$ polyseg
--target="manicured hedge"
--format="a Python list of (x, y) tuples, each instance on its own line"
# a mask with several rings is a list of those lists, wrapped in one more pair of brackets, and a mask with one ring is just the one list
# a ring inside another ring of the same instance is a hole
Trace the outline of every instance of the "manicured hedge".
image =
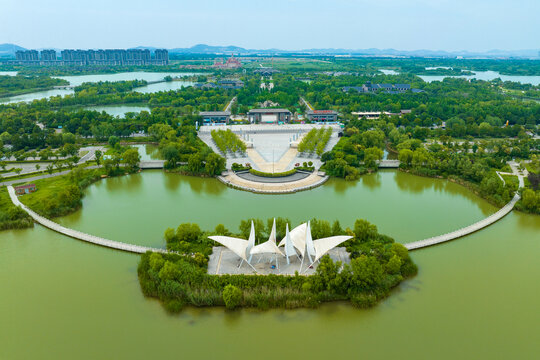
[(254, 169), (250, 169), (249, 172), (252, 174), (263, 177), (283, 177), (291, 175), (296, 173), (297, 171), (297, 169), (292, 169), (288, 171), (275, 173), (270, 173), (258, 171)]

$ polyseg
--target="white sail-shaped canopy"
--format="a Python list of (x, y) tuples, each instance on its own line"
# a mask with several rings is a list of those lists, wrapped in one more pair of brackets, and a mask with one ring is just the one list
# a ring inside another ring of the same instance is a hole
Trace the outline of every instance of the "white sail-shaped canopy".
[(226, 247), (232, 251), (245, 261), (248, 262), (248, 257), (255, 243), (255, 231), (253, 222), (252, 220), (250, 235), (248, 240), (226, 236), (209, 236), (210, 239), (215, 241), (221, 244)]
[(273, 226), (268, 241), (253, 247), (250, 252), (251, 255), (256, 254), (268, 253), (277, 254), (283, 256), (283, 254), (276, 244), (276, 225), (275, 220), (274, 218)]
[(316, 253), (311, 234), (310, 222), (308, 220), (307, 226), (305, 242), (306, 250), (308, 257), (309, 255), (310, 261), (312, 256), (315, 257)]
[(247, 256), (247, 252), (249, 241), (244, 239), (242, 239), (226, 236), (209, 236), (210, 239), (215, 241), (226, 247), (232, 251), (242, 259), (248, 262)]
[(248, 244), (245, 253), (246, 253), (246, 257), (250, 254), (252, 249), (255, 245), (255, 232), (254, 223), (255, 222), (251, 221), (251, 226), (250, 235), (248, 240)]
[(286, 227), (286, 235), (284, 239), (284, 245), (285, 255), (287, 259), (287, 263), (289, 263), (289, 257), (292, 256), (298, 256), (298, 255), (294, 247), (289, 230), (289, 227), (287, 222)]
[[(307, 223), (303, 223), (290, 231), (289, 236), (290, 234), (290, 239), (294, 247), (299, 251), (303, 257), (305, 253), (305, 242), (307, 226)], [(286, 245), (286, 237), (279, 243), (279, 247)]]
[(313, 241), (314, 250), (316, 255), (313, 263), (318, 260), (332, 249), (336, 247), (342, 243), (352, 238), (352, 236), (334, 236), (320, 239)]

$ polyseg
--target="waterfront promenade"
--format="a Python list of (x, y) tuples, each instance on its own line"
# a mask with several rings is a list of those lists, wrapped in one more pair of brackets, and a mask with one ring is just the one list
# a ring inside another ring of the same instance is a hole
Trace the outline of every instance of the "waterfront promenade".
[(237, 189), (256, 193), (273, 194), (286, 194), (311, 189), (319, 186), (325, 183), (330, 177), (322, 173), (316, 171), (307, 177), (299, 180), (286, 182), (261, 182), (248, 180), (240, 177), (232, 171), (228, 171), (226, 175), (218, 176), (218, 180), (226, 185)]

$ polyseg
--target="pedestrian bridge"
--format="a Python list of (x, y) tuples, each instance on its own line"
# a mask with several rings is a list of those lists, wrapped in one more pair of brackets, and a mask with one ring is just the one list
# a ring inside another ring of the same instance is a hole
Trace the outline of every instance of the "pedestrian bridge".
[(413, 250), (438, 244), (462, 237), (482, 229), (494, 223), (502, 218), (510, 212), (520, 198), (520, 194), (516, 193), (512, 200), (497, 212), (488, 217), (468, 226), (449, 233), (414, 242), (403, 244), (409, 250)]
[[(144, 253), (147, 251), (166, 253), (167, 250), (162, 249), (130, 244), (109, 240), (64, 227), (50, 220), (39, 215), (20, 202), (13, 187), (10, 184), (7, 188), (10, 198), (14, 205), (20, 207), (30, 215), (34, 221), (50, 229), (73, 238), (110, 248), (135, 253)], [(409, 250), (414, 250), (438, 244), (462, 237), (482, 229), (496, 222), (501, 219), (509, 213), (520, 199), (519, 193), (516, 193), (512, 200), (495, 213), (475, 223), (452, 232), (422, 240), (403, 244)], [(518, 175), (520, 187), (522, 187), (524, 181), (522, 175)]]
[(380, 169), (381, 168), (399, 168), (400, 164), (400, 161), (398, 160), (380, 160), (378, 165)]
[(163, 169), (164, 167), (165, 160), (153, 160), (149, 161), (141, 161), (139, 164), (139, 168), (142, 169)]
[(20, 202), (12, 186), (8, 186), (7, 190), (14, 205), (21, 207), (25, 211), (38, 223), (50, 229), (73, 238), (109, 248), (140, 254), (149, 251), (164, 253), (168, 252), (163, 249), (149, 247), (124, 243), (110, 240), (102, 238), (64, 227), (50, 220), (39, 215)]

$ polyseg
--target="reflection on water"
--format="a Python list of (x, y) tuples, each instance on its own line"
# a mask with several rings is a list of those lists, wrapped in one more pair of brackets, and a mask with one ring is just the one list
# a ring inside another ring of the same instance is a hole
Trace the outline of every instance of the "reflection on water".
[(103, 182), (105, 187), (108, 191), (116, 191), (123, 192), (127, 191), (129, 192), (138, 190), (142, 187), (143, 183), (143, 179), (141, 173), (133, 174), (108, 178), (107, 181)]
[[(540, 275), (540, 217), (514, 211), (495, 224), (462, 239), (410, 253), (420, 270), (417, 276), (404, 282), (374, 309), (360, 309), (338, 302), (313, 309), (228, 312), (222, 308), (200, 309), (188, 308), (179, 315), (169, 315), (157, 300), (144, 297), (137, 279), (138, 256), (77, 241), (39, 226), (29, 229), (0, 232), (0, 358), (4, 359), (77, 359), (178, 357), (178, 343), (186, 358), (213, 359), (220, 348), (220, 359), (239, 359), (238, 348), (230, 347), (241, 339), (251, 339), (242, 345), (242, 352), (263, 359), (276, 357), (274, 353), (261, 353), (261, 348), (272, 342), (287, 350), (278, 358), (299, 359), (306, 356), (306, 349), (318, 349), (313, 358), (336, 358), (336, 350), (343, 358), (455, 360), (471, 357), (463, 354), (473, 354), (478, 359), (530, 359), (540, 351), (538, 340), (538, 279)], [(314, 217), (330, 220), (339, 219), (343, 226), (351, 226), (357, 217), (369, 219), (383, 232), (400, 240), (416, 240), (453, 230), (483, 216), (484, 202), (456, 184), (390, 171), (382, 171), (375, 176), (380, 185), (370, 189), (364, 181), (348, 182), (335, 179), (316, 189), (288, 195), (259, 195), (228, 188), (214, 180), (182, 176), (153, 170), (125, 177), (104, 179), (88, 187), (81, 211), (56, 220), (64, 225), (115, 240), (144, 245), (164, 246), (163, 231), (184, 222), (197, 222), (204, 229), (213, 229), (218, 222), (235, 231), (240, 220), (250, 217), (284, 216), (296, 223)], [(433, 187), (424, 186), (421, 193), (410, 191), (405, 182), (433, 182)], [(193, 182), (207, 183), (198, 194), (191, 190)], [(422, 339), (422, 346), (410, 346), (417, 339)], [(216, 187), (222, 189), (218, 196), (211, 194)], [(387, 343), (392, 338), (392, 346), (378, 346)]]
[(126, 113), (139, 113), (142, 111), (152, 112), (150, 108), (145, 106), (121, 105), (105, 105), (101, 106), (93, 106), (85, 107), (84, 109), (92, 111), (105, 112), (110, 115), (117, 117), (124, 118)]
[(355, 187), (357, 182), (353, 181), (347, 181), (339, 179), (331, 178), (322, 186), (329, 187), (330, 187), (338, 194), (343, 195), (347, 190)]
[(446, 76), (434, 75), (417, 75), (422, 79), (427, 82), (438, 81), (443, 81), (446, 77), (457, 78), (474, 79), (486, 81), (490, 81), (499, 78), (503, 81), (510, 81), (525, 84), (540, 85), (540, 76), (532, 76), (510, 75), (502, 75), (495, 71), (475, 71), (473, 75)]
[(381, 177), (379, 173), (375, 173), (373, 174), (368, 174), (361, 176), (360, 180), (364, 186), (365, 185), (368, 188), (372, 190), (373, 190), (380, 187), (381, 185)]
[(433, 189), (438, 193), (445, 193), (460, 196), (478, 204), (480, 209), (485, 216), (491, 215), (494, 211), (494, 207), (484, 200), (475, 195), (475, 194), (464, 187), (444, 179), (437, 179), (412, 175), (399, 171), (394, 171), (394, 177), (396, 184), (400, 190), (415, 194), (422, 194), (427, 190)]
[(81, 75), (67, 76), (56, 76), (54, 77), (66, 80), (73, 86), (77, 86), (88, 82), (93, 83), (102, 81), (103, 82), (107, 81), (112, 82), (138, 80), (144, 80), (150, 82), (163, 80), (166, 76), (170, 76), (174, 78), (197, 75), (197, 73), (154, 72), (145, 72), (140, 71), (136, 72), (131, 72), (108, 74)]
[(182, 178), (178, 176), (165, 176), (163, 179), (164, 184), (166, 189), (170, 191), (175, 191), (179, 190), (181, 184), (184, 182)]
[(132, 145), (132, 147), (137, 148), (142, 161), (159, 160), (163, 159), (160, 157), (159, 150), (158, 146), (153, 144), (135, 144), (137, 145)]

